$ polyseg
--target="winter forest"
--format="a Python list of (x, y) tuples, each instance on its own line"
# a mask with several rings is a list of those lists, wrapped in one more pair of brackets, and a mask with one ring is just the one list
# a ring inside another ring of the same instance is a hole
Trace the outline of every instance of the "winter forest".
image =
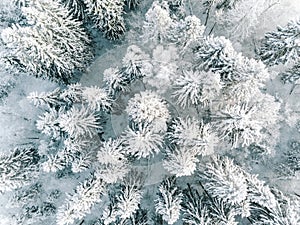
[(216, 225), (300, 225), (300, 102), (296, 99), (300, 97), (300, 0), (0, 0), (0, 225)]

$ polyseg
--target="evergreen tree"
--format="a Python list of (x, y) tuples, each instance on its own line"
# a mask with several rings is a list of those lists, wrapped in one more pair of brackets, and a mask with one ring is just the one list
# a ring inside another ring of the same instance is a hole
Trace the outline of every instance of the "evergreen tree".
[(166, 130), (166, 124), (170, 117), (166, 102), (162, 99), (155, 92), (149, 91), (145, 91), (134, 95), (135, 96), (128, 101), (128, 105), (126, 111), (128, 114), (131, 121), (137, 124), (141, 124), (148, 125), (152, 126), (153, 130), (158, 132)]
[(279, 2), (276, 0), (263, 0), (259, 1), (251, 0), (226, 0), (224, 1), (220, 1), (224, 3), (219, 4), (219, 8), (216, 8), (215, 14), (217, 18), (217, 23), (221, 26), (225, 26), (228, 34), (228, 36), (237, 40), (244, 40), (252, 34), (259, 23), (261, 17), (266, 10), (270, 8)]
[(105, 184), (101, 179), (97, 178), (97, 175), (93, 175), (78, 186), (77, 186), (76, 190), (74, 194), (68, 196), (67, 202), (58, 208), (57, 219), (57, 224), (61, 225), (74, 223), (77, 220), (82, 219), (85, 215), (89, 213), (94, 204), (101, 202), (101, 198), (106, 190)]
[(262, 43), (261, 47), (258, 52), (259, 56), (263, 62), (270, 66), (280, 64), (285, 64), (289, 62), (299, 62), (300, 52), (300, 20), (293, 21), (289, 21), (285, 27), (278, 27), (276, 31), (266, 33)]
[(39, 168), (39, 161), (40, 157), (38, 153), (37, 149), (31, 146), (26, 147), (20, 147), (13, 150), (10, 155), (6, 156), (2, 155), (0, 158), (0, 192), (9, 191), (19, 188), (29, 183), (38, 176)]
[(58, 120), (59, 126), (63, 132), (65, 132), (72, 138), (76, 139), (80, 137), (81, 136), (88, 136), (93, 137), (96, 133), (97, 129), (101, 128), (97, 120), (97, 114), (96, 116), (93, 112), (89, 112), (91, 111), (82, 107), (81, 109), (80, 109), (73, 107), (65, 113), (59, 116)]
[[(141, 189), (143, 184), (142, 174), (140, 174), (133, 170), (126, 176), (121, 184), (118, 189), (117, 194), (113, 192), (110, 196), (110, 203), (106, 209), (105, 207), (102, 218), (104, 220), (104, 224), (116, 224), (114, 223), (123, 224), (127, 224), (131, 222), (135, 225), (135, 222), (138, 224), (143, 224), (144, 219), (139, 218), (138, 211), (140, 208), (140, 202), (142, 197), (142, 193)], [(140, 222), (135, 220), (135, 216)]]
[(205, 201), (204, 196), (201, 196), (199, 192), (195, 189), (193, 187), (193, 190), (189, 184), (188, 183), (188, 188), (183, 194), (183, 200), (182, 204), (183, 218), (182, 217), (183, 222), (189, 225), (211, 225), (212, 223), (212, 218), (210, 218), (210, 213), (208, 207), (207, 201)]
[(126, 55), (123, 57), (122, 62), (122, 68), (121, 70), (127, 78), (129, 84), (133, 81), (149, 75), (150, 73), (151, 75), (152, 65), (150, 62), (150, 56), (143, 51), (137, 46), (136, 45), (132, 45), (127, 48), (127, 50)]
[(205, 170), (199, 173), (200, 178), (203, 183), (205, 190), (209, 193), (211, 197), (221, 199), (226, 202), (230, 203), (232, 205), (236, 204), (240, 204), (246, 200), (248, 190), (246, 177), (244, 175), (242, 170), (238, 166), (234, 165), (233, 161), (226, 158), (222, 160), (216, 157), (212, 157), (212, 161), (205, 166)]
[(29, 7), (22, 8), (25, 16), (30, 26), (25, 27), (15, 24), (8, 28), (2, 31), (2, 38), (6, 45), (10, 49), (10, 53), (5, 58), (6, 62), (24, 71), (32, 73), (38, 77), (42, 77), (66, 82), (71, 78), (73, 73), (77, 69), (81, 70), (85, 68), (86, 64), (92, 59), (93, 55), (90, 46), (90, 40), (87, 34), (82, 27), (81, 22), (76, 21), (67, 15), (70, 13), (55, 1), (36, 0), (31, 3)]
[(82, 21), (85, 21), (87, 19), (86, 12), (86, 7), (83, 0), (60, 0), (60, 1), (65, 7), (69, 9), (70, 12), (73, 17)]
[(212, 139), (211, 128), (207, 125), (202, 122), (194, 118), (177, 118), (173, 120), (171, 124), (167, 133), (168, 140), (170, 140), (170, 143), (175, 145), (192, 149), (198, 153), (196, 154), (206, 155), (211, 153), (209, 150), (214, 144)]
[(163, 137), (162, 135), (155, 132), (151, 127), (140, 124), (136, 126), (138, 127), (129, 127), (124, 133), (122, 138), (124, 141), (125, 149), (127, 153), (137, 157), (138, 158), (145, 158), (159, 152), (163, 145)]
[(201, 20), (194, 15), (190, 16), (186, 16), (183, 21), (178, 21), (175, 27), (175, 31), (171, 34), (175, 37), (171, 37), (172, 41), (173, 41), (179, 45), (182, 53), (185, 53), (189, 47), (191, 47), (198, 41), (202, 39), (203, 39), (203, 35), (205, 28), (206, 27), (202, 25)]
[(135, 9), (140, 5), (141, 1), (142, 0), (125, 0), (125, 5), (130, 9)]
[(281, 74), (281, 80), (285, 83), (291, 83), (296, 84), (300, 77), (300, 63), (298, 63), (295, 65), (291, 68), (290, 68), (286, 71)]
[(118, 39), (124, 34), (125, 30), (125, 26), (123, 16), (124, 4), (124, 0), (84, 0), (85, 3), (87, 8), (87, 12), (94, 18), (95, 24), (104, 34), (107, 39), (114, 40)]
[(241, 57), (234, 49), (231, 42), (223, 37), (217, 37), (209, 36), (204, 38), (204, 40), (199, 42), (195, 48), (194, 46), (194, 52), (196, 67), (198, 68), (202, 68), (207, 71), (211, 70), (213, 72), (217, 72), (220, 74), (222, 82), (227, 82), (233, 80), (232, 74), (234, 70), (235, 61), (236, 61), (238, 57)]
[(193, 174), (194, 173), (196, 169), (196, 165), (199, 161), (197, 157), (198, 153), (198, 149), (186, 147), (177, 147), (170, 149), (166, 149), (166, 154), (165, 158), (163, 162), (163, 165), (166, 170), (170, 172), (170, 174), (174, 175), (177, 177), (185, 176), (189, 176)]
[(124, 177), (129, 171), (128, 162), (125, 156), (125, 150), (121, 139), (110, 139), (104, 142), (103, 142), (97, 154), (97, 158), (99, 163), (100, 163), (98, 170), (99, 172), (98, 176), (102, 178), (106, 183), (115, 183), (119, 180), (122, 180)]
[(178, 220), (180, 215), (182, 198), (182, 194), (175, 185), (176, 182), (175, 177), (171, 177), (162, 181), (161, 185), (159, 187), (158, 199), (156, 201), (155, 207), (158, 214), (162, 215), (163, 220), (165, 220), (169, 225), (173, 224)]
[(169, 38), (170, 32), (171, 27), (172, 29), (173, 23), (171, 16), (170, 18), (169, 8), (166, 1), (164, 1), (161, 3), (157, 2), (159, 1), (154, 1), (151, 7), (147, 12), (145, 16), (146, 18), (143, 27), (144, 32), (143, 37), (144, 38), (146, 42), (147, 41), (151, 40), (155, 42), (161, 42)]
[(36, 123), (38, 130), (47, 135), (56, 143), (60, 146), (58, 150), (57, 146), (51, 151), (46, 150), (45, 154), (48, 159), (43, 165), (43, 169), (47, 172), (56, 172), (70, 166), (74, 173), (83, 171), (91, 167), (93, 161), (94, 153), (88, 149), (96, 147), (100, 141), (96, 138), (102, 129), (100, 118), (100, 113), (110, 110), (111, 103), (111, 99), (108, 95), (105, 90), (97, 87), (83, 87), (79, 84), (73, 84), (64, 89), (57, 89), (47, 93), (43, 92), (39, 94), (35, 92), (30, 94), (28, 97), (35, 105), (41, 107), (46, 105), (46, 112), (40, 116)]
[(109, 95), (113, 97), (113, 98), (117, 98), (117, 94), (120, 92), (126, 92), (130, 90), (127, 76), (122, 73), (119, 68), (107, 68), (103, 73), (103, 81), (105, 82)]
[(173, 85), (175, 90), (173, 96), (176, 100), (177, 104), (184, 108), (194, 105), (193, 106), (200, 104), (205, 106), (211, 104), (212, 100), (216, 98), (220, 92), (221, 88), (222, 88), (220, 80), (220, 75), (217, 73), (207, 72), (201, 71), (203, 72), (193, 71), (186, 71), (184, 70), (182, 75), (177, 79), (175, 81)]

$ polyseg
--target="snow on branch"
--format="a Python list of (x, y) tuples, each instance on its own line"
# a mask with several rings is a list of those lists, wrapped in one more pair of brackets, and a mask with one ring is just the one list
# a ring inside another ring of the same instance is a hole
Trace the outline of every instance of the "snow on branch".
[(68, 196), (67, 201), (63, 205), (58, 208), (57, 217), (57, 224), (60, 225), (71, 224), (80, 219), (84, 218), (86, 214), (90, 213), (92, 207), (97, 203), (101, 202), (101, 198), (104, 194), (106, 190), (105, 184), (102, 180), (97, 178), (98, 177), (94, 175), (87, 179), (82, 183), (78, 186), (73, 194)]
[(28, 147), (21, 148), (20, 147), (13, 150), (10, 155), (6, 156), (0, 156), (0, 192), (9, 191), (19, 188), (29, 183), (38, 176), (39, 166), (39, 161), (40, 157), (37, 150), (33, 147)]
[(180, 215), (182, 198), (182, 194), (179, 189), (175, 186), (175, 181), (176, 183), (175, 177), (171, 177), (162, 181), (161, 185), (159, 187), (158, 197), (156, 201), (155, 207), (158, 214), (162, 215), (163, 220), (165, 220), (168, 224), (172, 225), (173, 224), (178, 220)]

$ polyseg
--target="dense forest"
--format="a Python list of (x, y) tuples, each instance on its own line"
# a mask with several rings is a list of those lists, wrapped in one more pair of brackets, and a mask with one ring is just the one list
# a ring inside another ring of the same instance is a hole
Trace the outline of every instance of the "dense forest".
[(35, 0), (1, 0), (0, 8), (0, 225), (41, 225), (167, 225), (300, 225), (300, 105), (299, 101), (300, 55), (300, 3), (295, 0)]

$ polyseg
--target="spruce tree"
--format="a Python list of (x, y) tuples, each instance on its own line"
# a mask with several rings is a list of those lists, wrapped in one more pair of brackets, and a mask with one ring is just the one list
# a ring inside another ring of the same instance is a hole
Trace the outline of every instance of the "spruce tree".
[(175, 186), (176, 182), (175, 177), (171, 177), (162, 181), (161, 185), (159, 187), (158, 197), (156, 200), (155, 209), (156, 207), (156, 212), (161, 215), (164, 221), (171, 225), (175, 223), (179, 218), (181, 209), (182, 195), (182, 194), (179, 189)]
[(124, 0), (84, 0), (87, 8), (87, 12), (94, 18), (95, 24), (104, 34), (107, 39), (114, 40), (121, 38), (125, 31), (125, 25), (123, 16), (124, 12)]
[(289, 62), (299, 62), (300, 52), (300, 20), (293, 20), (289, 21), (287, 25), (283, 27), (278, 26), (276, 31), (266, 33), (258, 53), (261, 60), (265, 63), (270, 66), (280, 64), (285, 64)]
[(52, 0), (48, 1), (42, 0), (36, 0), (31, 3), (29, 7), (22, 7), (23, 13), (28, 22), (29, 26), (21, 26), (18, 24), (14, 24), (10, 27), (3, 30), (1, 36), (7, 47), (10, 51), (4, 58), (7, 63), (14, 66), (23, 71), (31, 73), (38, 77), (46, 78), (57, 81), (61, 81), (68, 83), (73, 74), (77, 70), (83, 70), (87, 64), (93, 57), (92, 51), (90, 45), (90, 40), (87, 34), (83, 28), (82, 23), (71, 18), (67, 9), (63, 8), (60, 4)]
[(8, 191), (16, 189), (21, 187), (29, 183), (38, 176), (39, 168), (39, 163), (40, 157), (38, 153), (37, 149), (32, 146), (26, 147), (19, 147), (13, 150), (10, 154), (6, 156), (2, 155), (0, 158), (0, 192)]

